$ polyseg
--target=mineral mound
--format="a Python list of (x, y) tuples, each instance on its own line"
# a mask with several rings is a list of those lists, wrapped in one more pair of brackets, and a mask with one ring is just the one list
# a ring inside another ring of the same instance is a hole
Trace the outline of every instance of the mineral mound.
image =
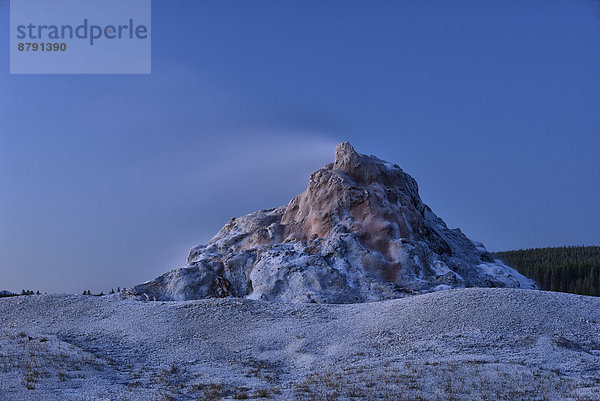
[(358, 154), (349, 143), (341, 143), (336, 146), (335, 161), (312, 173), (306, 190), (283, 207), (258, 211), (242, 217), (232, 218), (208, 243), (191, 248), (186, 266), (171, 271), (153, 280), (127, 290), (126, 295), (151, 300), (182, 300), (230, 296), (261, 300), (289, 302), (350, 303), (382, 300), (453, 288), (486, 287), (536, 288), (534, 283), (492, 256), (481, 243), (469, 240), (459, 229), (450, 229), (420, 198), (416, 181), (399, 167), (372, 156)]

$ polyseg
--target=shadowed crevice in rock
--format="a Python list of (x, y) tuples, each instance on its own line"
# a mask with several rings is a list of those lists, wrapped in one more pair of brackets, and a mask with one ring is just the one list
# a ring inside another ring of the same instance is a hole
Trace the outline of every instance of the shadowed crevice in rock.
[(458, 229), (451, 229), (419, 198), (417, 182), (399, 167), (372, 156), (358, 154), (349, 143), (339, 143), (336, 148), (334, 162), (312, 173), (305, 191), (280, 208), (258, 211), (242, 217), (231, 219), (207, 244), (194, 247), (187, 258), (188, 265), (128, 290), (129, 295), (159, 300), (180, 300), (229, 296), (288, 302), (347, 303), (380, 300), (451, 288), (479, 286), (492, 287), (535, 288), (533, 282), (499, 261), (493, 259), (482, 244), (471, 241)]

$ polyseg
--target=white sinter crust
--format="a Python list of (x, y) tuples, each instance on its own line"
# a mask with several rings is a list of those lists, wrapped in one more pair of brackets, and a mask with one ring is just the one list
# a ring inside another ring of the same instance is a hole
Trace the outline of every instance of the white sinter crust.
[(349, 303), (382, 300), (452, 288), (485, 287), (535, 288), (534, 283), (498, 260), (494, 260), (481, 243), (471, 241), (458, 229), (451, 229), (419, 198), (417, 182), (399, 167), (372, 156), (358, 154), (348, 142), (337, 145), (334, 162), (311, 174), (307, 189), (284, 206), (274, 209), (257, 211), (246, 216), (231, 219), (208, 243), (193, 248), (188, 256), (187, 265), (126, 291), (129, 296), (160, 300), (184, 300), (231, 296), (274, 301), (332, 303)]

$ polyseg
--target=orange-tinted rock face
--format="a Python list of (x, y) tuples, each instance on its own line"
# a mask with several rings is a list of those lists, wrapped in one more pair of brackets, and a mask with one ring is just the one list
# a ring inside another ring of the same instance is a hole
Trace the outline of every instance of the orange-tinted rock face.
[(534, 284), (501, 262), (492, 260), (482, 244), (472, 242), (457, 229), (451, 230), (419, 199), (417, 182), (398, 167), (372, 156), (360, 155), (347, 143), (339, 143), (336, 149), (334, 162), (311, 174), (307, 189), (283, 207), (261, 211), (230, 220), (208, 244), (192, 248), (186, 269), (170, 273), (153, 281), (134, 288), (135, 292), (163, 299), (175, 299), (225, 295), (244, 296), (251, 298), (300, 302), (356, 302), (383, 299), (448, 288), (470, 286), (530, 287)]
[(418, 195), (416, 182), (399, 168), (374, 157), (357, 154), (350, 144), (342, 143), (337, 146), (334, 163), (326, 166), (311, 175), (307, 190), (292, 200), (287, 207), (281, 221), (284, 228), (284, 240), (306, 240), (318, 238), (327, 238), (334, 227), (340, 225), (357, 234), (362, 244), (369, 249), (377, 251), (384, 255), (389, 262), (387, 268), (393, 270), (379, 272), (392, 281), (400, 267), (396, 255), (396, 246), (391, 241), (398, 239), (414, 239), (416, 235), (413, 230), (422, 226), (423, 217), (416, 207), (424, 207)]

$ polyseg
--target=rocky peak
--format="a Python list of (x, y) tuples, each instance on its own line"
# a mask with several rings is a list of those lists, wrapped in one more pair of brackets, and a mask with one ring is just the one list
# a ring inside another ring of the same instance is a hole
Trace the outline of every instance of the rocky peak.
[(472, 242), (457, 229), (451, 230), (419, 198), (417, 182), (397, 166), (371, 156), (358, 154), (348, 142), (337, 144), (334, 162), (312, 173), (306, 190), (281, 208), (260, 211), (231, 220), (206, 244), (193, 248), (188, 257), (188, 265), (170, 272), (152, 281), (133, 288), (130, 293), (158, 299), (192, 299), (210, 296), (235, 296), (259, 299), (301, 302), (358, 302), (399, 297), (411, 294), (458, 287), (481, 286), (533, 288), (533, 283), (511, 268), (492, 258), (481, 243)]
[(358, 168), (361, 163), (361, 156), (357, 153), (349, 142), (343, 142), (336, 145), (335, 158), (334, 162), (333, 169), (343, 171), (347, 173), (350, 173), (357, 168)]

